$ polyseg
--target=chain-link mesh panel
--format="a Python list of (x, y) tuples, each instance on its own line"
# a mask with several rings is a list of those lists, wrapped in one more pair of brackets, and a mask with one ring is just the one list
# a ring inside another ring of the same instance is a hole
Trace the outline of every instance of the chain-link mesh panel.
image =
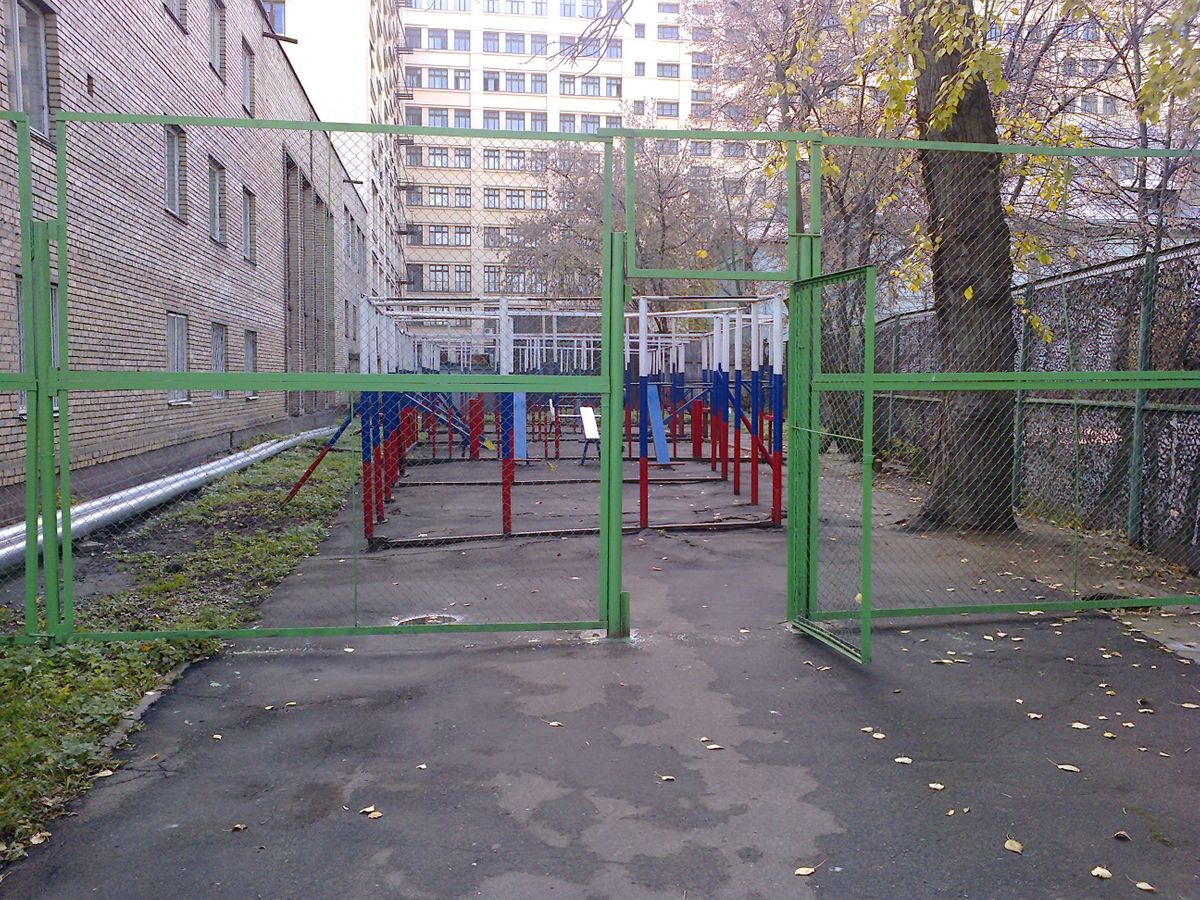
[[(25, 421), (27, 398), (24, 392), (0, 392), (0, 438), (2, 449), (0, 460), (0, 635), (24, 631), (27, 616), (26, 575), (26, 467), (27, 429)], [(38, 598), (35, 584), (33, 598)], [(36, 605), (27, 611), (36, 612)]]

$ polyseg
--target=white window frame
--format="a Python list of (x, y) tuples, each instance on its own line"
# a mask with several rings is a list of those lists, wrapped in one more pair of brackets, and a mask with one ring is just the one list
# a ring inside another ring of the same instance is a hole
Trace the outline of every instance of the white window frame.
[[(211, 330), (211, 352), (212, 358), (211, 371), (215, 373), (226, 372), (228, 367), (228, 329), (225, 324), (213, 322)], [(226, 399), (227, 391), (223, 389), (213, 389), (212, 394), (213, 399)]]
[[(167, 313), (166, 322), (166, 370), (170, 372), (188, 372), (188, 318), (187, 314)], [(184, 405), (190, 403), (189, 393), (187, 389), (173, 388), (167, 390), (168, 405)]]
[[(10, 102), (15, 109), (25, 112), (28, 116), (30, 128), (43, 136), (49, 137), (49, 108), (50, 104), (48, 70), (47, 9), (29, 0), (7, 0), (6, 7)], [(22, 41), (23, 31), (20, 27), (19, 9), (24, 9), (29, 17), (36, 22), (36, 43), (40, 50), (40, 58), (32, 62), (37, 70), (33, 75), (37, 82), (36, 89), (40, 94), (41, 104), (40, 109), (26, 109), (26, 84), (22, 54)]]
[(256, 196), (247, 186), (242, 187), (242, 224), (243, 246), (243, 259), (252, 265), (257, 263), (257, 219)]
[(209, 65), (221, 80), (225, 81), (225, 44), (226, 40), (225, 11), (224, 5), (217, 0), (209, 0), (209, 18), (208, 57)]
[(226, 241), (226, 226), (224, 204), (226, 173), (224, 166), (214, 158), (209, 157), (209, 173), (208, 186), (209, 208), (209, 236), (214, 242), (224, 245)]
[[(244, 352), (243, 359), (243, 371), (247, 373), (257, 372), (257, 345), (258, 333), (253, 330), (245, 330), (244, 335), (243, 348)], [(246, 400), (253, 400), (258, 398), (256, 390), (249, 388), (243, 392)]]
[(184, 201), (185, 179), (185, 134), (182, 128), (167, 124), (164, 128), (164, 204), (166, 209), (178, 218), (183, 218), (186, 206)]
[(255, 114), (256, 104), (255, 100), (256, 60), (254, 52), (244, 40), (242, 46), (242, 102), (243, 110), (252, 118)]

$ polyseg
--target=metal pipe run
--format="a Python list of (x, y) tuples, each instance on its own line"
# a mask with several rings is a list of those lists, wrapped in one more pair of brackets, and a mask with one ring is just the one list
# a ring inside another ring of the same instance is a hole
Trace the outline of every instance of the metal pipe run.
[[(74, 540), (163, 504), (183, 494), (196, 489), (217, 478), (240, 470), (308, 440), (328, 436), (336, 430), (333, 426), (304, 432), (289, 438), (265, 442), (227, 457), (72, 506), (70, 511), (71, 535)], [(25, 523), (0, 528), (0, 571), (23, 563), (25, 551)], [(57, 514), (58, 535), (62, 537), (61, 511)], [(43, 547), (42, 528), (39, 524), (38, 535), (39, 550)]]

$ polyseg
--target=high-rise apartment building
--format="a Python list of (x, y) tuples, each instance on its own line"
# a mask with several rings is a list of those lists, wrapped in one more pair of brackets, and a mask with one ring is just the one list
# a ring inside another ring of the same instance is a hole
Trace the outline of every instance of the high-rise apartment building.
[(604, 40), (588, 29), (610, 10), (603, 0), (415, 0), (404, 11), (403, 68), (407, 93), (403, 119), (408, 125), (528, 132), (530, 141), (420, 137), (405, 149), (407, 295), (435, 299), (439, 295), (540, 294), (546, 289), (535, 274), (507, 265), (507, 250), (522, 216), (534, 214), (551, 204), (545, 173), (550, 144), (536, 139), (543, 132), (593, 133), (631, 119), (671, 129), (710, 117), (712, 97), (706, 80), (711, 74), (703, 54), (693, 53), (680, 20), (680, 3), (638, 0)]

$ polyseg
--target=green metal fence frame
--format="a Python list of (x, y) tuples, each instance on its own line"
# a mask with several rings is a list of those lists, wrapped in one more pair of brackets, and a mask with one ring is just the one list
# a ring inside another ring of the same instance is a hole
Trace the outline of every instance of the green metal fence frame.
[[(333, 636), (430, 632), (605, 628), (611, 637), (629, 635), (629, 597), (621, 586), (621, 434), (615, 427), (602, 430), (601, 480), (600, 583), (597, 619), (584, 622), (466, 623), (441, 625), (207, 629), (161, 632), (75, 632), (69, 503), (59, 507), (57, 496), (70, 497), (68, 392), (75, 390), (251, 389), (256, 390), (543, 392), (554, 391), (600, 394), (603, 415), (610, 423), (623, 419), (623, 378), (616, 359), (624, 340), (624, 309), (639, 278), (786, 282), (789, 300), (788, 409), (788, 458), (787, 619), (794, 627), (867, 664), (871, 657), (870, 630), (874, 618), (1054, 610), (1139, 608), (1196, 603), (1196, 597), (1179, 596), (1009, 604), (875, 608), (871, 601), (873, 405), (876, 394), (910, 391), (1007, 391), (1019, 397), (1032, 390), (1128, 390), (1143, 398), (1152, 389), (1200, 388), (1200, 372), (1146, 371), (1147, 357), (1136, 371), (1044, 373), (1014, 372), (887, 373), (874, 371), (874, 267), (829, 274), (820, 273), (822, 146), (1104, 158), (1197, 158), (1197, 151), (952, 143), (834, 136), (813, 132), (604, 129), (589, 135), (317, 122), (59, 111), (54, 115), (58, 215), (47, 222), (33, 220), (32, 170), (29, 122), (23, 113), (0, 111), (0, 120), (14, 123), (17, 141), (22, 270), (33, 275), (23, 297), (25, 364), (21, 373), (0, 374), (0, 390), (27, 391), (25, 520), (25, 628), (9, 642)], [(162, 373), (70, 370), (68, 351), (68, 201), (67, 142), (70, 123), (146, 124), (289, 131), (336, 132), (596, 144), (603, 146), (604, 188), (601, 246), (602, 347), (600, 376), (378, 375), (323, 373)], [(788, 228), (786, 265), (781, 272), (642, 268), (636, 258), (634, 161), (638, 139), (773, 141), (782, 145), (787, 158)], [(864, 529), (861, 547), (861, 608), (856, 611), (821, 610), (818, 577), (818, 539), (820, 396), (831, 392), (858, 392), (864, 397), (862, 480)], [(820, 364), (820, 289), (853, 278), (867, 283), (863, 373), (823, 373)], [(51, 364), (50, 245), (58, 249), (60, 365)], [(620, 139), (625, 155), (623, 233), (613, 226), (615, 146)], [(801, 232), (798, 220), (800, 189), (798, 159), (803, 144), (809, 161), (809, 232)], [(851, 619), (859, 621), (860, 647), (834, 637), (815, 623)], [(45, 553), (38, 553), (38, 522), (43, 510), (61, 517), (62, 541), (54, 527), (44, 529)], [(46, 627), (39, 626), (38, 577), (44, 574)]]

